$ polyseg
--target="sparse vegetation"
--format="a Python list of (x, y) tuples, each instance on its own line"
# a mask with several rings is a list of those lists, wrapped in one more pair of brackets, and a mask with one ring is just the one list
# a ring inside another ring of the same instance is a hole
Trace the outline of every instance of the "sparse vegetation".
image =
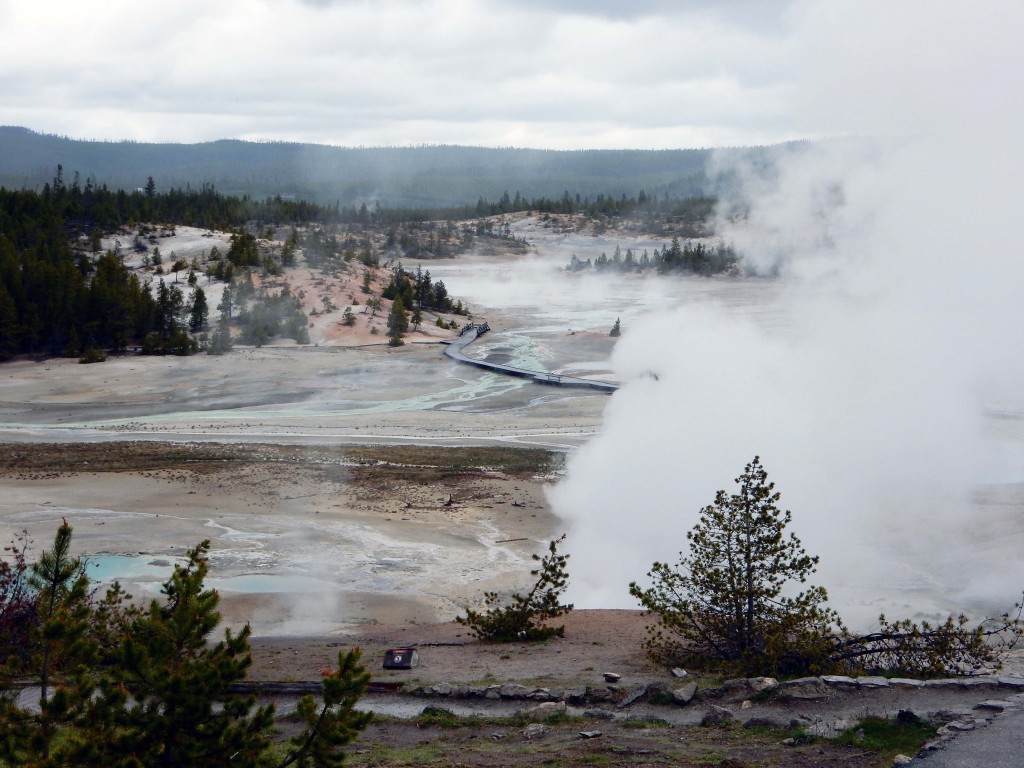
[(676, 567), (656, 561), (648, 575), (653, 585), (645, 589), (632, 582), (630, 592), (646, 609), (659, 615), (659, 624), (653, 628), (646, 647), (658, 658), (704, 667), (719, 664), (731, 665), (748, 674), (792, 674), (814, 669), (828, 663), (833, 628), (840, 619), (824, 605), (828, 595), (821, 587), (811, 587), (791, 597), (781, 594), (789, 583), (802, 583), (814, 572), (818, 559), (807, 555), (795, 535), (784, 536), (792, 514), (775, 506), (780, 497), (756, 456), (736, 482), (740, 489), (735, 495), (719, 490), (713, 503), (702, 510), (698, 524), (687, 535), (691, 548)]
[(1004, 614), (998, 621), (973, 624), (965, 616), (951, 617), (939, 625), (902, 620), (890, 622), (882, 615), (879, 631), (863, 635), (851, 635), (836, 612), (826, 606), (827, 592), (812, 585), (793, 595), (791, 585), (804, 583), (815, 570), (819, 558), (807, 555), (796, 536), (784, 533), (792, 514), (775, 506), (780, 498), (757, 456), (736, 480), (740, 492), (731, 495), (719, 490), (713, 504), (703, 509), (698, 524), (686, 535), (691, 547), (676, 567), (656, 561), (648, 575), (652, 586), (630, 585), (630, 593), (659, 619), (646, 640), (647, 650), (660, 661), (732, 670), (748, 675), (788, 675), (865, 672), (927, 676), (968, 673), (997, 666), (1001, 652), (1015, 644), (1024, 632), (1019, 604), (1014, 615)]
[[(338, 669), (324, 669), (321, 697), (304, 696), (296, 708), (302, 728), (291, 740), (285, 759), (269, 764), (274, 705), (257, 706), (253, 696), (231, 692), (232, 685), (244, 679), (250, 663), (248, 625), (236, 634), (226, 629), (222, 641), (212, 642), (210, 636), (220, 622), (217, 591), (204, 589), (209, 541), (189, 551), (187, 565), (178, 565), (163, 586), (162, 597), (143, 609), (126, 603), (127, 597), (116, 582), (98, 603), (93, 597), (83, 561), (70, 555), (72, 528), (65, 522), (58, 528), (53, 547), (27, 568), (22, 545), (13, 551), (13, 561), (0, 568), (0, 619), (15, 637), (25, 638), (17, 652), (7, 647), (0, 673), (0, 766), (98, 765), (139, 766), (230, 765), (249, 766), (341, 766), (344, 746), (369, 724), (370, 715), (353, 709), (369, 680), (357, 649), (338, 653)], [(16, 677), (35, 679), (41, 691), (38, 710), (23, 708), (9, 683)], [(12, 575), (19, 575), (20, 592), (11, 590)]]
[(922, 720), (909, 712), (901, 711), (895, 719), (890, 719), (874, 716), (865, 717), (849, 728), (831, 742), (838, 747), (853, 747), (870, 750), (890, 759), (897, 754), (913, 755), (920, 751), (923, 745), (936, 735), (936, 726)]
[(512, 594), (507, 605), (501, 606), (503, 598), (496, 592), (485, 592), (484, 601), (488, 609), (482, 613), (467, 608), (466, 616), (458, 616), (456, 621), (470, 627), (476, 637), (482, 640), (497, 642), (542, 640), (564, 635), (564, 626), (553, 627), (543, 623), (573, 610), (572, 604), (560, 604), (560, 599), (568, 585), (567, 563), (569, 555), (558, 555), (557, 546), (565, 539), (565, 535), (550, 542), (547, 555), (542, 558), (534, 553), (533, 560), (540, 562), (540, 567), (531, 571), (530, 575), (538, 578), (527, 595)]

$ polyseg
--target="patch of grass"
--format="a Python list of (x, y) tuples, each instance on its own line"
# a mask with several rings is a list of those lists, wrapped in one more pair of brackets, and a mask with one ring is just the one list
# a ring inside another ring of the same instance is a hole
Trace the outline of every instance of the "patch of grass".
[(671, 728), (672, 724), (662, 718), (652, 717), (645, 717), (643, 718), (632, 718), (624, 720), (619, 724), (623, 728), (637, 729), (658, 728)]
[(888, 755), (897, 753), (914, 754), (928, 741), (935, 736), (937, 729), (916, 717), (898, 718), (894, 720), (873, 716), (869, 716), (861, 720), (831, 742), (839, 746), (852, 746)]
[(571, 715), (566, 712), (556, 712), (543, 718), (538, 718), (525, 713), (521, 712), (502, 718), (496, 718), (487, 722), (490, 724), (511, 727), (524, 727), (532, 723), (542, 723), (549, 726), (574, 725), (590, 721), (587, 717)]
[(393, 472), (401, 476), (410, 469), (431, 470), (439, 477), (468, 473), (475, 474), (484, 469), (491, 469), (518, 476), (547, 475), (561, 470), (565, 461), (562, 454), (547, 450), (504, 447), (367, 446), (313, 447), (280, 446), (269, 444), (187, 444), (183, 445), (138, 441), (102, 445), (68, 443), (58, 445), (0, 446), (0, 469), (40, 470), (77, 469), (83, 455), (89, 457), (89, 472), (159, 469), (185, 466), (192, 471), (236, 471), (230, 463), (281, 463), (316, 466), (325, 471), (353, 463), (378, 470), (378, 475)]
[(485, 723), (484, 719), (478, 716), (462, 717), (444, 708), (432, 706), (428, 706), (423, 709), (419, 715), (415, 718), (415, 722), (421, 727), (427, 727), (432, 726), (440, 728), (451, 729), (464, 727), (475, 728), (480, 727)]
[(346, 754), (345, 764), (373, 767), (378, 766), (401, 768), (408, 766), (420, 766), (432, 764), (446, 757), (446, 750), (442, 745), (428, 743), (409, 747), (392, 747), (381, 745), (373, 745), (370, 749), (352, 750)]

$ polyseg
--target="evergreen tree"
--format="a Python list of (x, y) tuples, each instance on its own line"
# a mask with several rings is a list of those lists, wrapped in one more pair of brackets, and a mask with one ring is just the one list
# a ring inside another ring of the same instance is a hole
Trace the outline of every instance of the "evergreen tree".
[(75, 683), (88, 678), (86, 672), (96, 657), (96, 646), (90, 639), (89, 583), (82, 560), (71, 555), (72, 527), (65, 521), (58, 529), (52, 549), (43, 553), (38, 562), (31, 566), (27, 581), (35, 608), (35, 616), (29, 616), (26, 647), (21, 653), (8, 657), (5, 672), (35, 675), (39, 681), (40, 695), (38, 712), (21, 710), (8, 697), (0, 697), (0, 764), (27, 766), (60, 765), (67, 754), (79, 748), (83, 735), (62, 729), (76, 709), (86, 705), (92, 686)]
[(405, 307), (401, 297), (396, 297), (393, 302), (387, 321), (387, 327), (390, 346), (399, 346), (403, 344), (402, 337), (408, 329), (409, 322), (405, 311)]
[(218, 355), (227, 353), (232, 349), (231, 326), (231, 316), (233, 304), (231, 291), (230, 287), (225, 287), (221, 300), (218, 305), (219, 315), (216, 328), (211, 337), (207, 349), (208, 354)]
[(502, 598), (495, 592), (485, 592), (484, 600), (489, 609), (483, 613), (468, 609), (465, 617), (459, 616), (456, 621), (471, 628), (476, 637), (482, 640), (499, 642), (516, 641), (535, 641), (564, 636), (564, 626), (544, 626), (544, 622), (569, 612), (573, 609), (573, 605), (558, 602), (568, 586), (567, 561), (570, 555), (558, 555), (557, 546), (565, 539), (565, 535), (550, 542), (547, 555), (542, 558), (534, 553), (533, 560), (540, 562), (540, 567), (531, 571), (531, 576), (538, 577), (527, 595), (513, 593), (508, 604), (501, 607)]
[(305, 731), (290, 739), (293, 748), (276, 768), (283, 768), (291, 763), (301, 768), (341, 768), (344, 762), (344, 755), (341, 748), (355, 739), (371, 720), (371, 713), (356, 711), (355, 706), (367, 687), (371, 675), (360, 665), (361, 651), (356, 648), (347, 652), (339, 652), (337, 670), (326, 669), (322, 671), (323, 683), (322, 702), (318, 704), (313, 696), (302, 697), (297, 705), (297, 714), (306, 726)]
[(878, 631), (852, 636), (834, 611), (825, 606), (826, 590), (811, 586), (793, 595), (786, 595), (813, 574), (819, 558), (808, 556), (794, 534), (784, 534), (792, 513), (778, 510), (779, 496), (756, 456), (736, 481), (740, 492), (731, 495), (719, 490), (714, 503), (703, 509), (698, 524), (687, 534), (691, 551), (674, 567), (656, 561), (648, 575), (654, 584), (645, 590), (632, 582), (630, 592), (646, 610), (656, 614), (660, 623), (650, 628), (646, 645), (652, 656), (666, 662), (720, 668), (749, 675), (878, 674), (909, 676), (947, 676), (1000, 667), (1000, 657), (1024, 636), (1023, 604), (1015, 605), (1015, 611), (973, 626), (965, 616), (951, 617), (937, 624), (880, 618)]
[(220, 621), (217, 592), (204, 588), (209, 542), (201, 543), (163, 586), (163, 597), (144, 610), (124, 607), (125, 594), (116, 583), (100, 604), (91, 604), (83, 562), (70, 556), (71, 528), (66, 522), (59, 528), (53, 548), (28, 570), (17, 557), (14, 563), (28, 579), (37, 608), (28, 613), (27, 652), (9, 657), (5, 670), (38, 675), (42, 687), (38, 712), (16, 706), (16, 697), (0, 695), (0, 765), (30, 768), (104, 765), (116, 768), (173, 768), (341, 766), (343, 749), (369, 723), (370, 715), (354, 709), (369, 680), (357, 650), (338, 653), (338, 670), (324, 669), (322, 701), (310, 695), (299, 701), (297, 712), (305, 727), (293, 737), (286, 758), (270, 758), (274, 705), (256, 706), (255, 696), (233, 693), (231, 687), (243, 680), (251, 663), (248, 625), (237, 634), (226, 629), (223, 640), (213, 643), (210, 638)]
[(217, 308), (223, 318), (230, 322), (234, 305), (231, 288), (225, 287), (220, 301)]
[(121, 644), (118, 662), (103, 677), (87, 720), (97, 718), (112, 726), (103, 742), (92, 744), (86, 756), (91, 764), (135, 764), (159, 766), (255, 766), (269, 743), (268, 731), (273, 722), (271, 706), (256, 707), (254, 697), (232, 694), (231, 685), (244, 680), (251, 661), (248, 644), (248, 625), (236, 634), (226, 629), (223, 641), (210, 644), (210, 636), (220, 622), (218, 592), (204, 588), (209, 544), (207, 540), (189, 552), (186, 566), (176, 566), (173, 574), (163, 587), (163, 601), (156, 600), (129, 626)]
[(691, 553), (682, 556), (677, 568), (656, 561), (648, 575), (654, 584), (645, 590), (632, 582), (630, 592), (646, 609), (658, 615), (660, 624), (652, 629), (646, 645), (653, 654), (664, 659), (678, 659), (695, 666), (723, 664), (734, 666), (749, 674), (771, 674), (813, 671), (814, 664), (827, 665), (834, 629), (841, 626), (837, 614), (824, 606), (828, 596), (823, 588), (811, 587), (790, 597), (782, 593), (788, 584), (801, 584), (814, 572), (819, 558), (807, 555), (795, 534), (784, 535), (792, 514), (775, 506), (780, 498), (757, 456), (735, 481), (740, 490), (732, 496), (718, 490), (714, 503), (702, 509), (698, 523), (687, 535)]
[(619, 337), (621, 334), (621, 327), (620, 318), (617, 318), (609, 333), (609, 336), (614, 337)]
[(190, 317), (189, 326), (191, 333), (199, 333), (206, 330), (208, 321), (208, 307), (204, 291), (200, 287), (195, 286), (189, 301), (189, 311)]

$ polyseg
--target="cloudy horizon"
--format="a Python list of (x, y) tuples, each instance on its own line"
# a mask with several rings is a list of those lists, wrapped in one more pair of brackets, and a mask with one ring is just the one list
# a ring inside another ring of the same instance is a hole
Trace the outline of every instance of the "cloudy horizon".
[(799, 0), (645, 1), (628, 4), (571, 0), (559, 3), (450, 0), (232, 0), (132, 3), (116, 0), (96, 6), (57, 0), (0, 0), (1, 123), (86, 140), (192, 143), (228, 138), (351, 146), (463, 145), (549, 149), (658, 149), (772, 144), (834, 133), (798, 116), (794, 102), (807, 4)]

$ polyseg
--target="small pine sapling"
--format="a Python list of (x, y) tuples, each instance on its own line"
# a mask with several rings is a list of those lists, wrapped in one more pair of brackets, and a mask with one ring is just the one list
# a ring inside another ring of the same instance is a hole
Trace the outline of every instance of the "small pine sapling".
[(557, 551), (558, 544), (566, 538), (564, 534), (558, 539), (550, 542), (548, 554), (543, 557), (536, 554), (532, 556), (535, 561), (539, 561), (540, 566), (529, 573), (537, 579), (527, 595), (515, 593), (511, 596), (511, 605), (499, 606), (501, 599), (497, 592), (486, 592), (483, 599), (488, 610), (479, 612), (468, 609), (465, 617), (457, 617), (457, 622), (470, 627), (477, 639), (495, 642), (524, 641), (539, 641), (564, 636), (564, 626), (547, 626), (542, 623), (569, 612), (574, 607), (570, 604), (560, 604), (559, 599), (568, 587), (567, 561), (570, 555), (560, 555)]

